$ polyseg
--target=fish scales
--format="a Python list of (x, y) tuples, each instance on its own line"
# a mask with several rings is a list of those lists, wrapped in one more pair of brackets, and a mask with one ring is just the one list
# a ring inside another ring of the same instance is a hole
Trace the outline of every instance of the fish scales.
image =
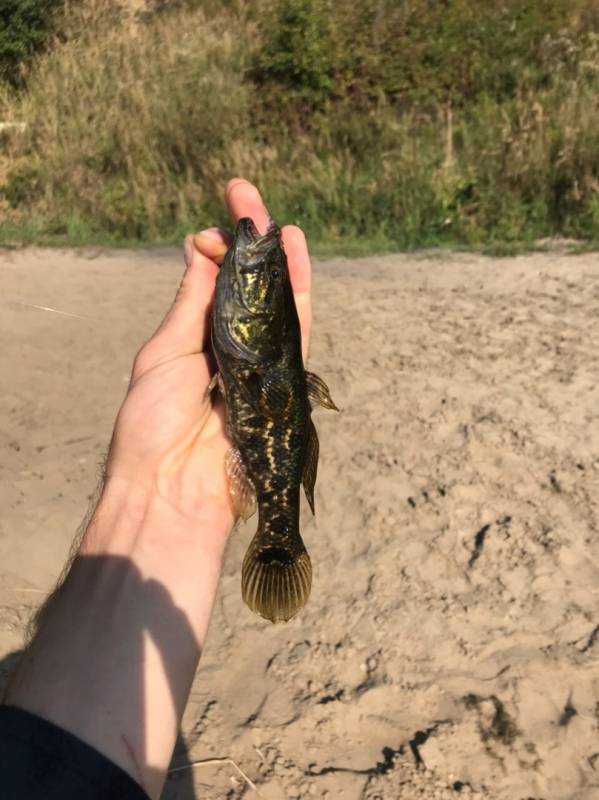
[(252, 221), (246, 218), (238, 223), (234, 241), (225, 258), (218, 277), (212, 319), (212, 344), (218, 367), (218, 383), (225, 399), (228, 427), (233, 446), (226, 460), (230, 496), (235, 512), (247, 519), (258, 508), (258, 528), (245, 556), (242, 569), (242, 595), (250, 608), (271, 621), (287, 620), (303, 607), (310, 593), (312, 575), (311, 562), (299, 530), (300, 489), (303, 485), (312, 508), (318, 456), (318, 441), (311, 417), (312, 401), (331, 409), (335, 407), (324, 381), (304, 369), (301, 348), (301, 332), (279, 228), (272, 223), (264, 237), (259, 235)]

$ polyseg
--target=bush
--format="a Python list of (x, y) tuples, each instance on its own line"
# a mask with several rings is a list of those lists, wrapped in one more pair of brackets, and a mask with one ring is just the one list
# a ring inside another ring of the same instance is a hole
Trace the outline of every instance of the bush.
[(281, 0), (259, 21), (264, 45), (257, 51), (254, 77), (260, 82), (276, 81), (296, 96), (318, 103), (331, 94), (334, 85), (333, 80), (334, 63), (331, 32), (331, 12), (326, 0)]
[(332, 247), (360, 241), (391, 249), (440, 243), (478, 245), (520, 242), (557, 234), (597, 239), (599, 234), (599, 22), (595, 0), (445, 0), (364, 0), (253, 0), (247, 2), (191, 0), (168, 6), (155, 0), (144, 15), (116, 27), (117, 0), (81, 0), (54, 47), (39, 59), (22, 94), (0, 98), (8, 118), (27, 122), (26, 131), (0, 141), (0, 165), (9, 164), (4, 196), (11, 202), (12, 231), (19, 220), (52, 234), (160, 241), (177, 239), (188, 227), (226, 223), (221, 192), (227, 178), (240, 173), (259, 183), (276, 219), (302, 225), (311, 238)]
[(0, 0), (0, 79), (14, 86), (22, 85), (27, 65), (31, 62), (32, 57), (46, 45), (55, 25), (57, 11), (63, 6), (63, 0)]
[(24, 165), (12, 170), (9, 174), (6, 184), (0, 188), (0, 194), (4, 196), (11, 207), (15, 208), (32, 205), (38, 200), (41, 192), (41, 184), (40, 177), (36, 169)]

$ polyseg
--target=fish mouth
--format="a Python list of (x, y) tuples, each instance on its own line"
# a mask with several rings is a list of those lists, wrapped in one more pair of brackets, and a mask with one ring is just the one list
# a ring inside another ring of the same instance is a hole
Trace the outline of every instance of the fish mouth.
[(279, 226), (270, 219), (266, 233), (261, 236), (256, 226), (251, 218), (247, 217), (239, 220), (236, 231), (235, 240), (237, 248), (243, 250), (252, 260), (261, 258), (269, 252), (273, 248), (280, 245), (281, 233)]

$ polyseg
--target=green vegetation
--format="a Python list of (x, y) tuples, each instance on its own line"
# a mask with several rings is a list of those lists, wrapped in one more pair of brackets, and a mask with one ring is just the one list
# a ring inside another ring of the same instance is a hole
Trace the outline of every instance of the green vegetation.
[(543, 237), (559, 235), (593, 242), (599, 238), (599, 14), (595, 0), (386, 0), (253, 0), (249, 2), (185, 0), (173, 4), (155, 0), (135, 17), (115, 0), (82, 0), (62, 17), (60, 35), (38, 58), (23, 88), (0, 90), (0, 119), (27, 124), (0, 132), (0, 241), (176, 241), (189, 229), (225, 222), (221, 191), (227, 179), (238, 173), (258, 182), (276, 219), (302, 225), (311, 239), (328, 251), (409, 248), (432, 245), (483, 247), (505, 253)]
[(7, 82), (16, 87), (23, 83), (28, 66), (33, 56), (45, 46), (54, 28), (56, 17), (56, 12), (62, 8), (63, 0), (0, 0), (0, 80)]

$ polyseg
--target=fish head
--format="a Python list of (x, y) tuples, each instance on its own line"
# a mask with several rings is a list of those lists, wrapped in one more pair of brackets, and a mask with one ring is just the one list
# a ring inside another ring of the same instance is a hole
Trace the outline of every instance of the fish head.
[(280, 229), (273, 222), (262, 237), (251, 219), (243, 218), (238, 222), (233, 242), (226, 255), (218, 276), (212, 322), (215, 350), (227, 351), (238, 359), (256, 362), (262, 359), (276, 359), (282, 351), (283, 342), (301, 342), (299, 326), (289, 274), (286, 256), (282, 245)]
[(286, 256), (282, 246), (280, 229), (276, 224), (271, 222), (266, 233), (261, 237), (251, 218), (243, 218), (238, 222), (232, 252), (232, 264), (235, 274), (235, 281), (237, 289), (237, 299), (249, 314), (268, 318), (274, 322), (283, 312), (285, 289), (289, 281), (289, 276)]

